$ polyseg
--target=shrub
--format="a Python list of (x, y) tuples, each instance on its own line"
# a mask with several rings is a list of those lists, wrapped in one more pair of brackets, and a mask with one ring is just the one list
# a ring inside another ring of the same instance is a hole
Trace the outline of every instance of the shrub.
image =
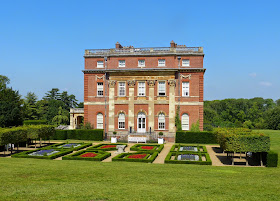
[[(163, 144), (158, 145), (160, 144), (136, 144), (134, 145), (129, 149), (132, 151), (136, 151), (147, 152), (151, 153), (156, 152), (160, 153), (163, 150), (164, 146)], [(148, 149), (144, 149), (141, 147), (153, 147), (153, 149), (149, 150)]]
[(75, 130), (56, 130), (54, 135), (51, 139), (58, 140), (74, 139), (79, 140), (86, 140), (99, 141), (103, 141), (103, 129), (91, 129), (93, 130), (88, 129), (82, 130), (84, 129), (79, 129)]
[(62, 150), (70, 150), (77, 151), (81, 149), (83, 149), (92, 145), (92, 143), (76, 143), (81, 145), (77, 147), (64, 148), (66, 147), (59, 147), (66, 144), (69, 144), (67, 143), (58, 143), (60, 144), (56, 144), (43, 148), (43, 149), (47, 148), (45, 149), (50, 149), (52, 148)]
[[(181, 144), (175, 144), (171, 147), (170, 152), (180, 152), (178, 153), (187, 152), (191, 152), (196, 153), (200, 152), (203, 153), (207, 153), (207, 150), (205, 146), (197, 145)], [(193, 151), (179, 151), (180, 147), (181, 147), (184, 146), (192, 146), (197, 147), (198, 151), (197, 152)], [(202, 148), (202, 152), (201, 150)], [(175, 150), (176, 149), (178, 150)]]
[[(136, 152), (134, 153), (122, 153), (112, 158), (112, 161), (117, 161), (134, 162), (139, 162), (152, 163), (154, 161), (158, 154), (158, 152), (149, 153), (147, 152)], [(141, 158), (127, 158), (132, 155), (137, 155), (139, 154), (146, 154), (146, 156), (145, 157), (140, 159)]]
[(51, 139), (56, 140), (66, 140), (67, 138), (67, 130), (56, 130), (55, 133), (51, 138)]
[[(208, 153), (198, 153), (188, 152), (184, 152), (184, 154), (195, 154), (199, 156), (199, 161), (193, 161), (181, 160), (177, 160), (178, 156), (178, 155), (183, 154), (180, 152), (171, 152), (166, 156), (165, 161), (165, 163), (180, 164), (190, 164), (207, 165), (212, 165), (212, 162), (210, 157)], [(205, 157), (206, 161), (202, 161), (202, 157)], [(174, 159), (171, 158), (174, 157)]]
[[(117, 150), (116, 146), (119, 145), (123, 145), (127, 146), (127, 144), (117, 143), (113, 143), (115, 144), (98, 144), (91, 147), (86, 150), (97, 150), (108, 151), (112, 151)], [(115, 147), (102, 148), (100, 148), (104, 146), (113, 146)]]
[(270, 150), (267, 154), (267, 159), (266, 166), (269, 167), (277, 167), (278, 163), (278, 153), (271, 151)]
[(192, 143), (209, 144), (216, 144), (217, 142), (212, 132), (206, 132), (204, 131), (200, 132), (182, 131), (177, 131), (176, 134), (176, 143)]
[[(103, 151), (94, 150), (90, 151), (84, 150), (82, 151), (80, 151), (75, 153), (68, 156), (65, 156), (61, 158), (64, 160), (80, 160), (97, 161), (101, 161), (111, 156), (111, 153)], [(93, 153), (98, 154), (94, 157), (81, 157), (80, 155), (84, 154), (85, 153)]]
[(23, 120), (23, 125), (43, 125), (41, 124), (46, 125), (47, 123), (47, 121), (45, 120), (25, 120), (24, 122)]
[(18, 158), (28, 158), (45, 159), (54, 159), (60, 157), (64, 155), (66, 155), (72, 152), (72, 150), (63, 150), (55, 149), (59, 151), (60, 152), (53, 154), (49, 156), (31, 156), (27, 154), (29, 154), (36, 151), (40, 150), (44, 150), (42, 149), (38, 149), (36, 150), (26, 151), (12, 155), (11, 157)]

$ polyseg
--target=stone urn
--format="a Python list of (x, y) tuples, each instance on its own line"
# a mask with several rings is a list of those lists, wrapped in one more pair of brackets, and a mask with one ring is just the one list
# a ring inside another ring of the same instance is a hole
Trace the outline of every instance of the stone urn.
[(164, 144), (164, 141), (163, 134), (164, 133), (160, 132), (158, 138), (158, 144)]
[(111, 138), (111, 143), (117, 143), (117, 136), (116, 138), (117, 131), (116, 133), (114, 130), (113, 135)]

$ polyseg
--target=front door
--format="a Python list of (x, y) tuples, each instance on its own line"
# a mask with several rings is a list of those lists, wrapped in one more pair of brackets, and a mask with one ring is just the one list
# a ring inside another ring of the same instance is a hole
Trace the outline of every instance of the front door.
[(143, 112), (139, 112), (141, 113), (138, 113), (137, 124), (138, 125), (137, 128), (137, 132), (142, 133), (144, 133), (146, 130), (146, 116)]

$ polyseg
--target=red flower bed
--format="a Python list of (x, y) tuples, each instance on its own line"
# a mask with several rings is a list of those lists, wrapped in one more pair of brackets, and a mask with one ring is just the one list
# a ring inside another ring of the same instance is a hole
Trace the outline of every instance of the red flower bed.
[(153, 146), (142, 146), (141, 149), (150, 150), (151, 150), (155, 147)]
[(80, 156), (82, 157), (95, 157), (97, 154), (89, 152), (90, 153), (86, 153), (82, 155)]
[(99, 148), (102, 148), (100, 149), (111, 148), (115, 148), (117, 146), (115, 145), (105, 145)]
[(141, 159), (142, 159), (148, 154), (137, 154), (133, 155), (131, 155), (127, 158)]

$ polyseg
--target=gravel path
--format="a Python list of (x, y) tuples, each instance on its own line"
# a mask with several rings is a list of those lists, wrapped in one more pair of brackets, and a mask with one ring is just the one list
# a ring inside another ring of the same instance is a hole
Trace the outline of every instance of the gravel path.
[(164, 148), (154, 161), (153, 163), (160, 164), (164, 164), (164, 161), (171, 148), (174, 144), (175, 143), (166, 143), (165, 145), (164, 143)]

